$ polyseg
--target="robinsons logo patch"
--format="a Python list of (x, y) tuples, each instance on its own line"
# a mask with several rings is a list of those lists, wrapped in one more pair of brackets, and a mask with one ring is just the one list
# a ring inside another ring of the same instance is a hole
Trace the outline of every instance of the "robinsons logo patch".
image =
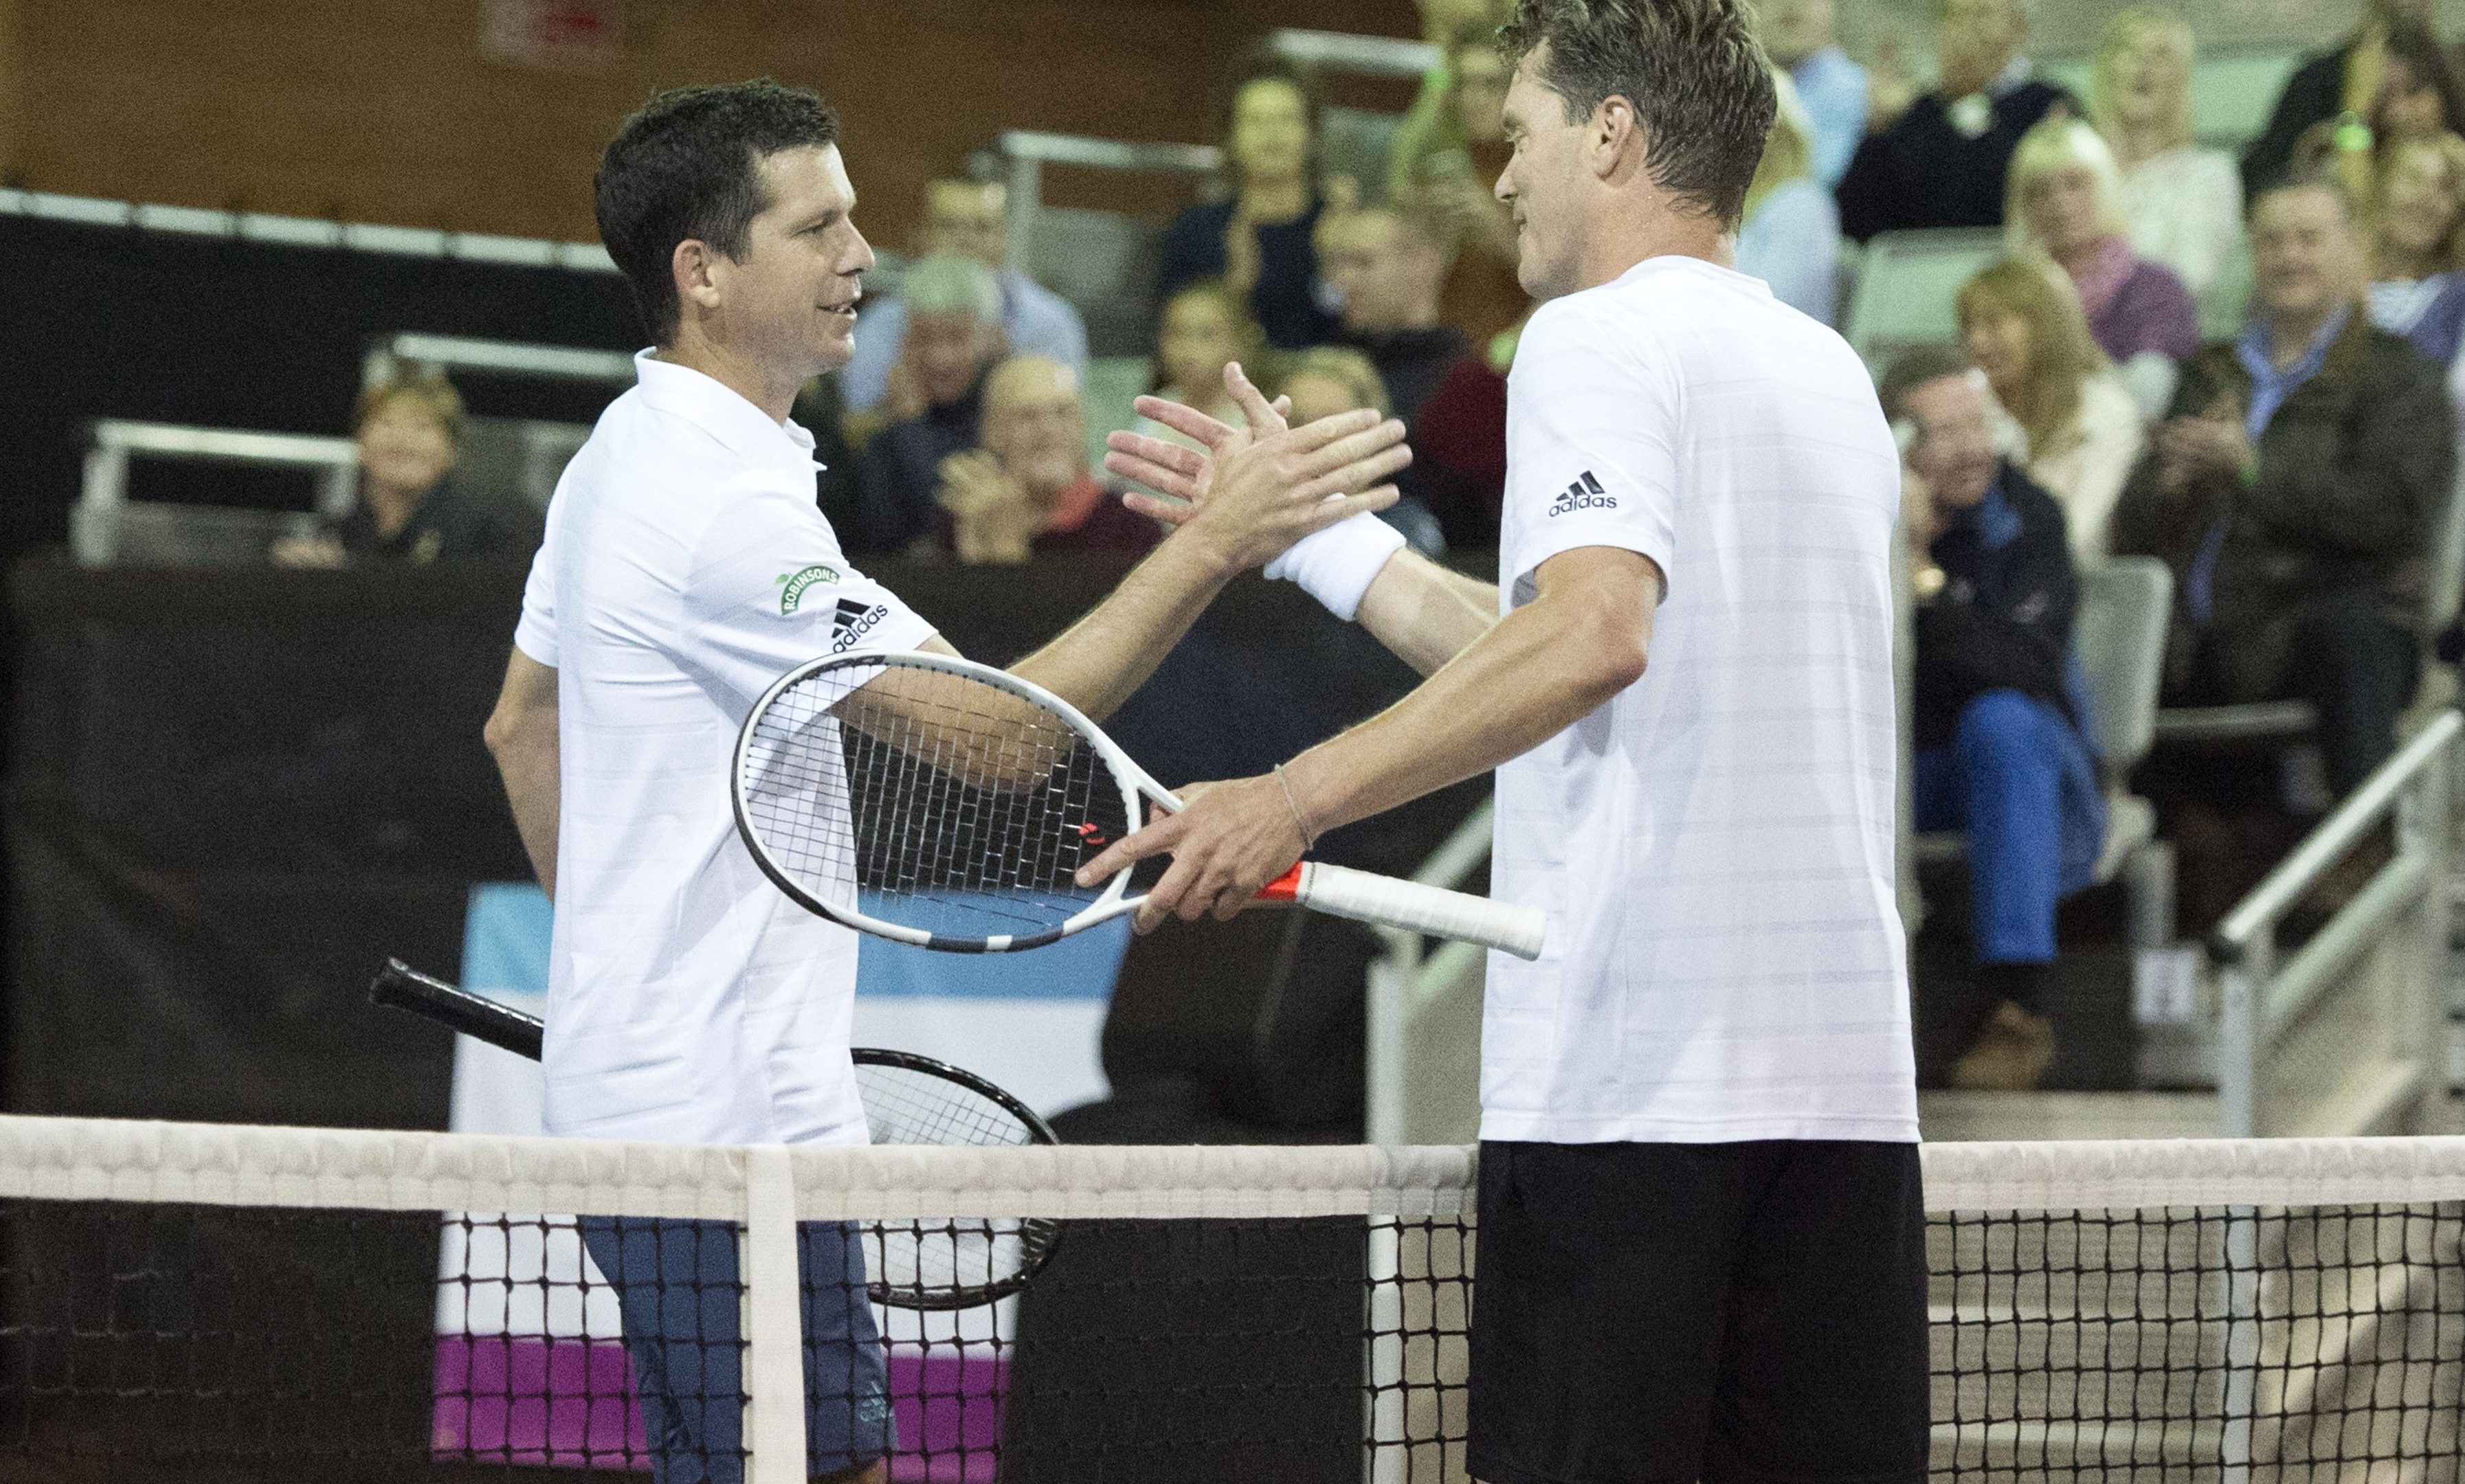
[(1608, 495), (1591, 471), (1587, 470), (1553, 500), (1546, 512), (1546, 516), (1553, 517), (1584, 509), (1616, 509), (1617, 503), (1615, 497)]
[(842, 574), (831, 565), (815, 564), (789, 574), (783, 574), (774, 581), (782, 587), (779, 609), (784, 617), (798, 612), (804, 593), (812, 586), (833, 584), (839, 581)]

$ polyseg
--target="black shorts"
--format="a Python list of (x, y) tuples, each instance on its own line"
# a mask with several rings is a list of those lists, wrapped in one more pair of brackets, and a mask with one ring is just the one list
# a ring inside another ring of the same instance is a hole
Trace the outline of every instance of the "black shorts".
[(1477, 1256), (1470, 1346), (1470, 1473), (1490, 1484), (1721, 1484), (1727, 1481), (1922, 1480), (1927, 1471), (1929, 1412), (1926, 1238), (1917, 1144), (1772, 1140), (1726, 1144), (1485, 1142), (1480, 1146)]

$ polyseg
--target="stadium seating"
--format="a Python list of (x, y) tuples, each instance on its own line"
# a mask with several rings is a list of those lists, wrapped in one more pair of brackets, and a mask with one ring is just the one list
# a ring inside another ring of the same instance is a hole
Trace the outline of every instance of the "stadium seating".
[(1959, 339), (1955, 300), (1960, 286), (2003, 253), (2003, 233), (1997, 229), (1949, 229), (1880, 233), (1866, 244), (1844, 322), (1846, 339), (1870, 368), (1878, 372), (1899, 351), (1914, 345), (1945, 343)]

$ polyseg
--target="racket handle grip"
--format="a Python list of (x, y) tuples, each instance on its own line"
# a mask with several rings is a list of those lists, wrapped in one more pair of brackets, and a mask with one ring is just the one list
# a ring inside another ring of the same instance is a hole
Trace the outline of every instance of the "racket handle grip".
[(1334, 916), (1484, 945), (1528, 960), (1539, 958), (1545, 939), (1545, 914), (1538, 907), (1499, 901), (1406, 880), (1319, 862), (1303, 862), (1294, 888), (1294, 899), (1300, 905)]

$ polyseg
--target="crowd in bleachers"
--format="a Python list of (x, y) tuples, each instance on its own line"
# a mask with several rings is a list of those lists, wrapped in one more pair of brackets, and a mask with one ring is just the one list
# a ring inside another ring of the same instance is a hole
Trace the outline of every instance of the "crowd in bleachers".
[[(1920, 824), (1967, 832), (1978, 960), (1996, 1009), (1952, 1078), (1975, 1088), (2033, 1085), (2053, 1054), (2041, 997), (2057, 900), (2097, 875), (2112, 783), (2099, 772), (2071, 629), (2083, 569), (2118, 557), (2155, 558), (2173, 579), (2162, 693), (2168, 707), (2302, 701), (2328, 799), (2351, 789), (2390, 753), (2454, 597), (2456, 403), (2465, 370), (2465, 104), (2424, 0), (2367, 0), (2350, 35), (2299, 64), (2240, 160), (2196, 137), (2192, 31), (2162, 6), (2137, 5), (2109, 18), (2080, 94), (2032, 68), (2022, 0), (1938, 0), (1931, 87), (1916, 86), (1894, 54), (1861, 67), (1838, 44), (1834, 0), (1764, 0), (1758, 14), (1782, 100), (1738, 241), (1738, 265), (1809, 316), (1840, 321), (1864, 246), (1896, 233), (1966, 229), (1990, 256), (1950, 293), (1955, 340), (1874, 365), (1909, 457), (1908, 534), (1918, 582), (1917, 731)], [(1334, 170), (1315, 78), (1263, 51), (1224, 90), (1221, 194), (1185, 209), (1161, 233), (1145, 388), (1239, 423), (1221, 388), (1237, 360), (1305, 421), (1367, 406), (1404, 418), (1417, 457), (1388, 518), (1425, 551), (1494, 547), (1504, 475), (1505, 380), (1529, 303), (1516, 280), (1516, 224), (1491, 189), (1510, 152), (1499, 113), (1508, 81), (1485, 0), (1427, 0), (1438, 59), (1373, 169)], [(799, 404), (823, 439), (823, 500), (850, 553), (1005, 564), (1057, 550), (1137, 552), (1159, 532), (1107, 495), (1088, 453), (1127, 406), (1091, 407), (1089, 340), (1077, 308), (1020, 271), (1005, 185), (986, 177), (935, 180), (895, 289), (867, 297), (849, 369)], [(442, 483), (457, 412), (450, 388), (405, 383), (363, 405), (365, 511), (279, 553), (296, 564), (484, 545), (446, 498), (429, 515), (393, 484)], [(2203, 859), (2199, 841), (2233, 838), (2234, 812), (2301, 802), (2280, 768), (2161, 749), (2135, 780), (2184, 846), (2188, 929), (2257, 875), (2248, 851)]]

